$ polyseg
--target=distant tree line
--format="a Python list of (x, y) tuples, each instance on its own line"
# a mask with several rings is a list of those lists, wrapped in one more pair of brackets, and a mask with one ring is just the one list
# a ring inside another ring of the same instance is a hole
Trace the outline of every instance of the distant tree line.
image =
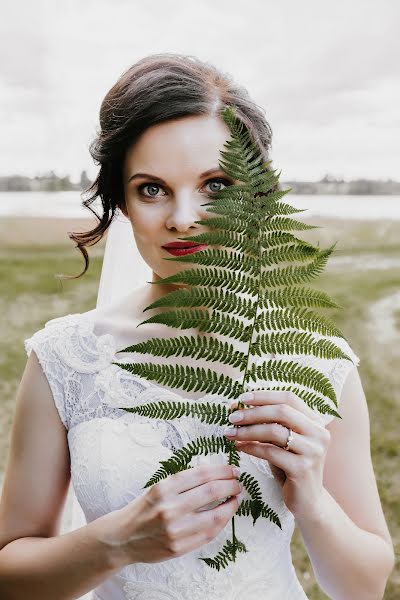
[(82, 171), (79, 182), (71, 182), (69, 174), (61, 178), (53, 172), (55, 171), (51, 171), (43, 175), (39, 175), (34, 177), (29, 177), (21, 175), (13, 175), (0, 177), (0, 191), (9, 191), (45, 192), (68, 191), (84, 191), (91, 183), (86, 171)]
[[(294, 194), (318, 194), (369, 195), (400, 195), (400, 182), (389, 179), (385, 180), (358, 179), (347, 181), (339, 179), (327, 174), (319, 181), (286, 181), (281, 183), (283, 188), (291, 187)], [(71, 182), (69, 174), (63, 177), (58, 176), (51, 170), (48, 174), (32, 177), (28, 177), (20, 175), (13, 175), (0, 177), (0, 191), (25, 191), (29, 192), (36, 191), (44, 192), (69, 191), (82, 191), (88, 188), (91, 183), (86, 171), (82, 171), (79, 182)]]
[(294, 194), (310, 194), (365, 195), (400, 195), (400, 182), (389, 179), (385, 180), (380, 180), (358, 179), (347, 181), (333, 177), (327, 174), (319, 181), (305, 182), (307, 181), (286, 181), (281, 183), (283, 188), (291, 187)]

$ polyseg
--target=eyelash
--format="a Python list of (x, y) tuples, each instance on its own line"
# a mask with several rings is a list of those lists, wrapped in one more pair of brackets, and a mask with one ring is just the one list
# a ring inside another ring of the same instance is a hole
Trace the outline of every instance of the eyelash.
[[(143, 189), (148, 186), (150, 185), (154, 185), (162, 189), (162, 185), (154, 182), (148, 182), (140, 185), (139, 185), (137, 189), (140, 195), (146, 198), (158, 198), (158, 196), (150, 196), (143, 193)], [(206, 181), (205, 184), (206, 185), (211, 182), (217, 181), (221, 183), (233, 185), (231, 181), (225, 178), (211, 178)], [(211, 194), (214, 192), (210, 192)]]

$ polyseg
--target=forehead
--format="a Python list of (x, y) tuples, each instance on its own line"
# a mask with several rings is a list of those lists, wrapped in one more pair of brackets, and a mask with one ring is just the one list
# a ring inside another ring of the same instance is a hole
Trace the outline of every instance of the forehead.
[(220, 117), (200, 116), (190, 116), (157, 124), (149, 127), (127, 151), (124, 166), (127, 175), (133, 175), (133, 169), (146, 171), (161, 176), (176, 170), (182, 171), (188, 169), (192, 169), (204, 171), (217, 165), (220, 158), (220, 151), (224, 149), (224, 144), (230, 137), (230, 131), (228, 127)]

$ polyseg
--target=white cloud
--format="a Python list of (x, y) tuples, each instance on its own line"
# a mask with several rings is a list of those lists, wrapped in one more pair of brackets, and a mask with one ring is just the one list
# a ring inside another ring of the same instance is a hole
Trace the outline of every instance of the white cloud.
[(88, 146), (95, 132), (101, 100), (120, 74), (140, 57), (159, 52), (183, 52), (211, 62), (247, 87), (254, 100), (263, 108), (274, 133), (272, 157), (282, 176), (315, 179), (328, 172), (346, 177), (398, 177), (398, 157), (400, 81), (398, 75), (400, 3), (395, 0), (338, 0), (334, 3), (311, 0), (250, 1), (214, 0), (154, 0), (150, 3), (128, 0), (67, 0), (62, 3), (51, 1), (3, 0), (3, 19), (0, 28), (0, 104), (1, 110), (0, 173), (23, 172), (30, 174), (51, 169), (60, 173), (71, 172), (76, 176), (83, 167), (93, 174), (97, 171), (89, 155)]

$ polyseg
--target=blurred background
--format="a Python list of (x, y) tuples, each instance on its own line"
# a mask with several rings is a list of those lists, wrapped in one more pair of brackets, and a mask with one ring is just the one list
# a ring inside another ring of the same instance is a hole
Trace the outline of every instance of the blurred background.
[[(293, 187), (286, 201), (306, 210), (305, 221), (321, 226), (304, 237), (323, 246), (339, 241), (316, 287), (326, 290), (345, 310), (329, 311), (361, 360), (359, 370), (367, 397), (371, 426), (371, 451), (381, 499), (398, 558), (400, 546), (400, 490), (399, 467), (400, 396), (400, 151), (400, 80), (398, 71), (400, 4), (395, 0), (360, 0), (331, 2), (284, 0), (268, 2), (154, 0), (150, 3), (119, 0), (67, 0), (63, 2), (3, 0), (0, 27), (0, 155), (0, 264), (2, 332), (0, 343), (0, 481), (6, 464), (17, 389), (26, 361), (23, 341), (54, 317), (94, 309), (106, 237), (89, 251), (92, 265), (82, 279), (60, 283), (54, 276), (59, 273), (76, 274), (83, 268), (83, 260), (67, 233), (91, 229), (96, 222), (90, 211), (82, 207), (80, 193), (98, 173), (87, 150), (98, 126), (98, 111), (103, 97), (121, 73), (139, 58), (158, 52), (182, 52), (209, 61), (244, 85), (264, 112), (273, 130), (272, 158), (285, 187)], [(311, 600), (326, 598), (316, 584), (298, 529), (292, 540), (293, 559), (298, 577)], [(399, 598), (400, 571), (398, 562), (384, 596), (388, 600)], [(132, 256), (132, 270), (142, 259)]]

